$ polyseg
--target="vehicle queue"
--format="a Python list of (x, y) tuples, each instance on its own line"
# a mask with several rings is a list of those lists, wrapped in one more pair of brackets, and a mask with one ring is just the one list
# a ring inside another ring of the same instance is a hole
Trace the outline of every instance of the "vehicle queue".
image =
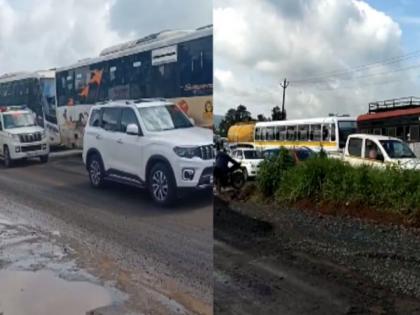
[[(420, 161), (417, 157), (420, 153), (420, 98), (412, 97), (402, 98), (370, 103), (368, 112), (357, 117), (341, 116), (281, 121), (275, 121), (240, 123), (233, 126), (229, 129), (227, 139), (229, 146), (235, 148), (232, 152), (234, 158), (243, 163), (243, 168), (248, 171), (249, 163), (237, 154), (238, 147), (245, 147), (249, 150), (255, 151), (253, 155), (261, 157), (258, 164), (265, 158), (276, 156), (282, 147), (289, 151), (296, 161), (302, 161), (314, 155), (322, 149), (329, 157), (341, 159), (355, 166), (364, 164), (382, 168), (392, 165), (407, 169), (420, 169)], [(252, 175), (256, 175), (259, 166), (255, 166), (255, 171)]]

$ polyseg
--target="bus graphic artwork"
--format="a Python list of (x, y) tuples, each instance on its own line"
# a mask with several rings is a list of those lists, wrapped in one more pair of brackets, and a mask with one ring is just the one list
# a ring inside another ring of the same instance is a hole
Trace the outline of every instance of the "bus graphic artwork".
[(193, 119), (198, 126), (211, 128), (213, 123), (212, 119), (213, 67), (213, 51), (212, 46), (213, 26), (206, 26), (195, 30), (179, 31), (166, 31), (150, 35), (141, 39), (108, 48), (102, 51), (98, 57), (82, 60), (73, 65), (57, 69), (56, 76), (57, 104), (57, 117), (64, 146), (80, 148), (83, 143), (83, 134), (86, 118), (92, 105), (110, 100), (152, 98), (164, 98), (168, 99), (176, 104)]

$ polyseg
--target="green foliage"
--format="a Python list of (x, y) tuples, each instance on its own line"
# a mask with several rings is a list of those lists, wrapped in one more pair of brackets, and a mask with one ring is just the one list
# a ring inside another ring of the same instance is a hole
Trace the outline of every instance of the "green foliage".
[(260, 165), (256, 181), (257, 181), (257, 186), (264, 196), (272, 196), (275, 192), (282, 184), (284, 173), (295, 165), (294, 159), (290, 155), (286, 149), (281, 148), (278, 156), (264, 160)]
[(223, 137), (226, 137), (229, 129), (231, 126), (239, 122), (247, 122), (252, 121), (251, 113), (247, 110), (246, 106), (242, 105), (239, 105), (236, 109), (232, 108), (228, 110), (223, 119), (220, 123), (219, 127), (218, 134)]
[(358, 205), (372, 208), (382, 211), (387, 211), (409, 216), (420, 215), (420, 172), (412, 170), (402, 170), (395, 167), (390, 167), (386, 169), (380, 169), (367, 166), (353, 167), (341, 160), (322, 157), (322, 154), (317, 157), (298, 164), (294, 166), (288, 155), (284, 153), (276, 159), (264, 161), (257, 178), (257, 185), (260, 191), (266, 196), (271, 196), (275, 193), (276, 201), (284, 205), (303, 200), (311, 200), (315, 202), (324, 201), (341, 205)]

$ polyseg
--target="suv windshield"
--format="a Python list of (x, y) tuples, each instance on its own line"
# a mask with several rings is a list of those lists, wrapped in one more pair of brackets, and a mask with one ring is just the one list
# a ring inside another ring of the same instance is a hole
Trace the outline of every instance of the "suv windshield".
[(189, 120), (181, 110), (176, 105), (172, 104), (172, 105), (157, 106), (147, 107), (142, 107), (138, 108), (140, 115), (144, 122), (145, 126), (148, 131), (160, 131), (177, 129), (182, 128), (188, 128), (193, 127), (192, 123)]
[(3, 114), (4, 126), (5, 129), (11, 129), (15, 128), (26, 127), (35, 126), (35, 122), (34, 117), (31, 113), (12, 113), (10, 114)]
[(260, 159), (261, 157), (259, 153), (260, 152), (249, 150), (245, 151), (244, 152), (243, 150), (244, 154), (245, 159)]
[(413, 153), (406, 143), (396, 140), (381, 140), (380, 142), (383, 147), (391, 159), (392, 158), (416, 158), (415, 154)]
[(338, 122), (339, 142), (339, 148), (344, 148), (346, 144), (348, 136), (351, 134), (356, 133), (357, 129), (357, 125), (356, 121), (340, 121)]

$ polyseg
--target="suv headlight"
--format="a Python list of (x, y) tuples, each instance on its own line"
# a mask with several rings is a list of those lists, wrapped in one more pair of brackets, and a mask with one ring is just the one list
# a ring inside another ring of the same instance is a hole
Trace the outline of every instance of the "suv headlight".
[(14, 141), (19, 142), (20, 142), (20, 138), (19, 135), (15, 134), (9, 134), (9, 135)]
[(44, 131), (43, 129), (41, 133), (42, 139), (45, 139), (47, 136), (47, 134), (45, 130)]
[(199, 147), (174, 147), (174, 151), (179, 157), (186, 158), (190, 158), (190, 159), (196, 156), (198, 156), (197, 152), (197, 148)]

